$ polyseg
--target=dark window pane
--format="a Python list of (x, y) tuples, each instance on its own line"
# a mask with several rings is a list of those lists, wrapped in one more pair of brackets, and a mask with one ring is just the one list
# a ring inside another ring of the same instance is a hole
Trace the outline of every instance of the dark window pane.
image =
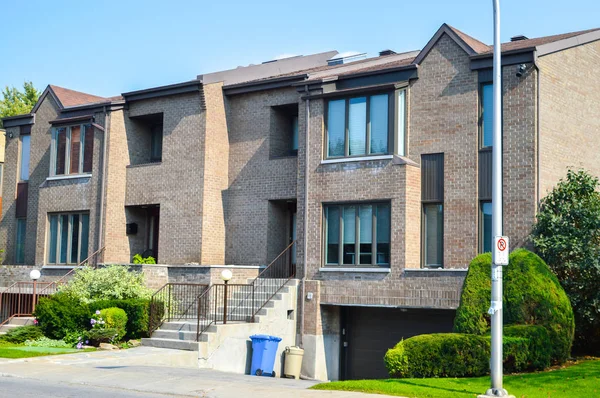
[(78, 263), (84, 261), (88, 256), (89, 234), (89, 214), (81, 214), (81, 232), (80, 257)]
[(329, 101), (328, 106), (327, 131), (328, 143), (328, 156), (332, 157), (335, 156), (344, 156), (345, 152), (345, 100), (336, 100), (334, 101)]
[(71, 146), (70, 155), (70, 174), (78, 174), (79, 172), (80, 153), (81, 147), (81, 126), (71, 126), (71, 135), (70, 148)]
[(360, 237), (359, 235), (360, 243), (360, 264), (371, 265), (372, 263), (372, 248), (373, 226), (373, 207), (370, 205), (362, 205), (359, 209), (359, 225)]
[(55, 159), (56, 157), (55, 174), (57, 175), (61, 175), (65, 174), (66, 148), (66, 128), (60, 128), (56, 130), (56, 150)]
[(370, 154), (383, 153), (388, 153), (388, 94), (383, 95), (370, 96), (370, 125), (371, 131), (370, 135), (371, 141)]
[(481, 232), (482, 246), (483, 252), (491, 252), (492, 244), (492, 202), (481, 202)]
[(356, 264), (356, 237), (355, 239), (356, 231), (356, 206), (345, 206), (343, 209), (343, 264), (347, 264), (351, 265)]
[(389, 256), (390, 250), (390, 206), (387, 204), (381, 204), (377, 206), (377, 246), (377, 255), (376, 264), (389, 264), (390, 262)]
[(349, 155), (364, 155), (366, 152), (366, 117), (367, 119), (366, 110), (366, 97), (360, 97), (358, 98), (353, 98), (349, 100), (349, 117), (348, 121), (349, 139)]
[(59, 263), (65, 264), (67, 261), (68, 239), (69, 239), (68, 231), (69, 225), (68, 215), (60, 215), (60, 227), (59, 225), (60, 232), (60, 244)]
[(151, 134), (151, 162), (162, 162), (162, 155), (163, 133), (163, 125), (156, 125), (152, 127)]
[(93, 160), (94, 135), (94, 128), (90, 125), (85, 125), (84, 136), (83, 172), (88, 173), (92, 172)]
[(298, 127), (298, 116), (293, 116), (292, 119), (292, 145), (291, 150), (293, 151), (297, 151), (298, 149), (298, 132), (299, 134)]
[(30, 135), (22, 135), (21, 138), (21, 142), (20, 165), (20, 181), (27, 181), (29, 178), (30, 149)]
[(79, 214), (71, 215), (71, 247), (70, 252), (69, 263), (78, 263), (79, 236)]
[(443, 265), (443, 205), (439, 204), (435, 204), (431, 205), (424, 205), (424, 225), (425, 229), (424, 233), (425, 263), (426, 266), (434, 266), (439, 267)]
[(326, 220), (327, 225), (326, 238), (326, 264), (339, 264), (339, 245), (340, 241), (339, 237), (340, 219), (340, 214), (339, 207), (332, 207), (334, 206), (326, 208)]
[(26, 219), (17, 219), (17, 226), (16, 249), (16, 255), (15, 262), (19, 264), (24, 263), (25, 248), (26, 228)]
[(481, 139), (482, 141), (481, 146), (484, 147), (493, 146), (492, 136), (493, 137), (493, 84), (487, 84), (482, 87), (482, 96), (481, 100), (482, 114), (482, 121), (481, 125), (482, 130)]
[(57, 253), (58, 226), (58, 215), (51, 215), (49, 222), (49, 233), (48, 256), (48, 264), (52, 264), (56, 263)]

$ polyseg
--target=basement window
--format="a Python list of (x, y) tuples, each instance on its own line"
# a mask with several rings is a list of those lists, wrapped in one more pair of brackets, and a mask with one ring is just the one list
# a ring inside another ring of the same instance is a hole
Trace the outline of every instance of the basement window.
[(298, 152), (298, 137), (299, 133), (298, 126), (298, 104), (289, 104), (287, 105), (275, 106), (271, 107), (270, 140), (270, 157), (274, 158), (290, 156), (297, 156)]

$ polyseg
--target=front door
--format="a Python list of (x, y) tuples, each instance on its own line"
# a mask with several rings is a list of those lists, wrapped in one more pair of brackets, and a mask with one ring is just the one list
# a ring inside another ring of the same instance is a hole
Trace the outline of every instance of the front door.
[(159, 233), (159, 229), (160, 207), (153, 207), (147, 209), (147, 247), (152, 254), (150, 255), (155, 258), (155, 259), (158, 264), (158, 251)]

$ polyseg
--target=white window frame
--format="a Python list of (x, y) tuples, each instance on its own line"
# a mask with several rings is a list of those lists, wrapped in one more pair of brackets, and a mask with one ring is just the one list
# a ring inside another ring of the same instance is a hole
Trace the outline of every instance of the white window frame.
[[(85, 154), (85, 144), (86, 126), (93, 128), (89, 122), (77, 125), (53, 127), (52, 132), (51, 152), (50, 161), (50, 177), (64, 177), (82, 175), (90, 175), (92, 171), (86, 172), (83, 171), (83, 167)], [(71, 134), (72, 128), (78, 126), (80, 127), (80, 150), (78, 172), (76, 173), (71, 173), (70, 170), (71, 144)], [(57, 138), (58, 130), (64, 128), (65, 128), (66, 140), (66, 146), (64, 174), (56, 174), (57, 150)]]

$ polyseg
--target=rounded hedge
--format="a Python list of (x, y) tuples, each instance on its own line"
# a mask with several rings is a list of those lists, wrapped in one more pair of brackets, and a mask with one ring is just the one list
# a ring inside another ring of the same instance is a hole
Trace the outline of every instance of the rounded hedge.
[[(503, 315), (504, 325), (542, 325), (548, 332), (551, 343), (548, 347), (552, 361), (556, 363), (562, 363), (569, 357), (574, 335), (574, 315), (569, 299), (556, 277), (540, 257), (526, 249), (518, 249), (509, 255), (509, 265), (504, 268)], [(477, 256), (471, 263), (463, 287), (460, 305), (455, 319), (454, 332), (482, 335), (489, 333), (490, 317), (487, 312), (490, 305), (491, 284), (490, 277), (491, 255), (488, 253)]]
[(115, 329), (117, 334), (115, 341), (120, 341), (125, 335), (127, 331), (126, 327), (128, 318), (126, 313), (123, 309), (115, 307), (111, 307), (100, 310), (100, 316), (106, 323), (106, 328)]

